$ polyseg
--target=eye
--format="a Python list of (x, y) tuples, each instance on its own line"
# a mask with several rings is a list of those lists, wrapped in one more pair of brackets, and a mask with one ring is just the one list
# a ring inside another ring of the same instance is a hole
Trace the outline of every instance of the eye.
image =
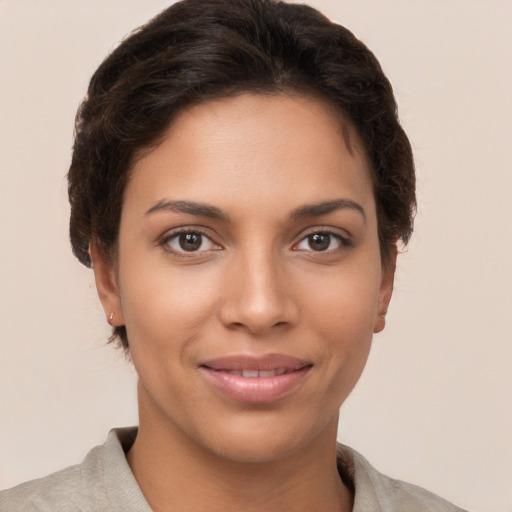
[(308, 235), (304, 238), (295, 246), (294, 250), (322, 252), (334, 251), (344, 246), (350, 245), (349, 241), (340, 235), (338, 234), (327, 232), (315, 232)]
[(220, 246), (214, 243), (208, 236), (201, 232), (192, 230), (190, 231), (184, 231), (176, 232), (166, 237), (163, 241), (163, 243), (167, 248), (176, 253), (194, 253), (220, 249)]

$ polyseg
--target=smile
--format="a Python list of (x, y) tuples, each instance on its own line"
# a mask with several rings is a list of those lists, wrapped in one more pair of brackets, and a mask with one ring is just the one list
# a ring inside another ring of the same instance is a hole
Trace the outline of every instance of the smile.
[(277, 354), (270, 354), (263, 356), (249, 356), (243, 355), (226, 357), (205, 362), (200, 365), (200, 369), (215, 390), (225, 396), (240, 402), (261, 403), (272, 402), (285, 397), (297, 389), (305, 380), (313, 365), (307, 361), (293, 357)]
[(252, 370), (245, 370), (239, 371), (237, 370), (227, 371), (229, 374), (241, 376), (245, 378), (263, 378), (274, 377), (278, 375), (282, 375), (290, 372), (285, 369), (277, 369), (275, 370), (262, 371)]

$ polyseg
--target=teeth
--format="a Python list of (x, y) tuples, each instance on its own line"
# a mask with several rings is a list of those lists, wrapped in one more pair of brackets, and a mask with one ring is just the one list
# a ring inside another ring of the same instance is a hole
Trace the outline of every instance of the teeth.
[(259, 372), (257, 371), (247, 370), (243, 370), (242, 372), (242, 376), (245, 378), (255, 378), (259, 377)]
[(254, 370), (216, 370), (219, 371), (223, 371), (230, 374), (247, 378), (268, 378), (276, 376), (282, 375), (289, 372), (287, 369), (283, 368), (277, 368), (279, 369), (262, 371)]
[(226, 372), (233, 375), (241, 376), (245, 378), (267, 378), (281, 375), (287, 373), (287, 370), (283, 368), (280, 369), (264, 371), (250, 370), (231, 370)]

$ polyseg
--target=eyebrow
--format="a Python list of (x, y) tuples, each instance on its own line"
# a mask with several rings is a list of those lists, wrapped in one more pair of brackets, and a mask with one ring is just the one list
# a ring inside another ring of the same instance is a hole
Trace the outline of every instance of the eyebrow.
[[(229, 221), (229, 216), (219, 208), (211, 205), (191, 201), (175, 200), (168, 200), (162, 199), (146, 211), (146, 215), (161, 211), (173, 211), (225, 221)], [(307, 204), (294, 209), (290, 214), (291, 219), (299, 219), (324, 215), (337, 210), (350, 209), (360, 213), (366, 223), (366, 215), (364, 210), (361, 205), (351, 200), (345, 199), (336, 199), (334, 200), (324, 201), (317, 203)]]
[(182, 201), (166, 200), (162, 199), (146, 211), (146, 215), (161, 211), (172, 211), (190, 214), (197, 216), (207, 217), (220, 220), (228, 220), (228, 215), (218, 208), (217, 207), (206, 204), (189, 201)]
[(364, 210), (361, 205), (351, 200), (345, 199), (336, 199), (334, 200), (324, 201), (317, 203), (303, 205), (293, 210), (290, 215), (293, 219), (299, 219), (324, 215), (337, 210), (349, 209), (360, 213), (366, 223), (366, 215)]

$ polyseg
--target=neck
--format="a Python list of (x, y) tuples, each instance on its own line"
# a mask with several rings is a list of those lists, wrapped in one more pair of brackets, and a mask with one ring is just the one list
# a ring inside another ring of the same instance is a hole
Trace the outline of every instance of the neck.
[(339, 476), (336, 465), (335, 452), (337, 421), (327, 427), (325, 432), (308, 445), (276, 460), (261, 462), (242, 462), (221, 457), (196, 443), (173, 425), (155, 418), (155, 412), (139, 397), (140, 424), (137, 439), (127, 455), (127, 460), (142, 491), (154, 512), (163, 512), (174, 510), (225, 512), (244, 510), (248, 512), (265, 510), (267, 512), (287, 510), (310, 512), (329, 510), (348, 512), (352, 510), (352, 495)]

